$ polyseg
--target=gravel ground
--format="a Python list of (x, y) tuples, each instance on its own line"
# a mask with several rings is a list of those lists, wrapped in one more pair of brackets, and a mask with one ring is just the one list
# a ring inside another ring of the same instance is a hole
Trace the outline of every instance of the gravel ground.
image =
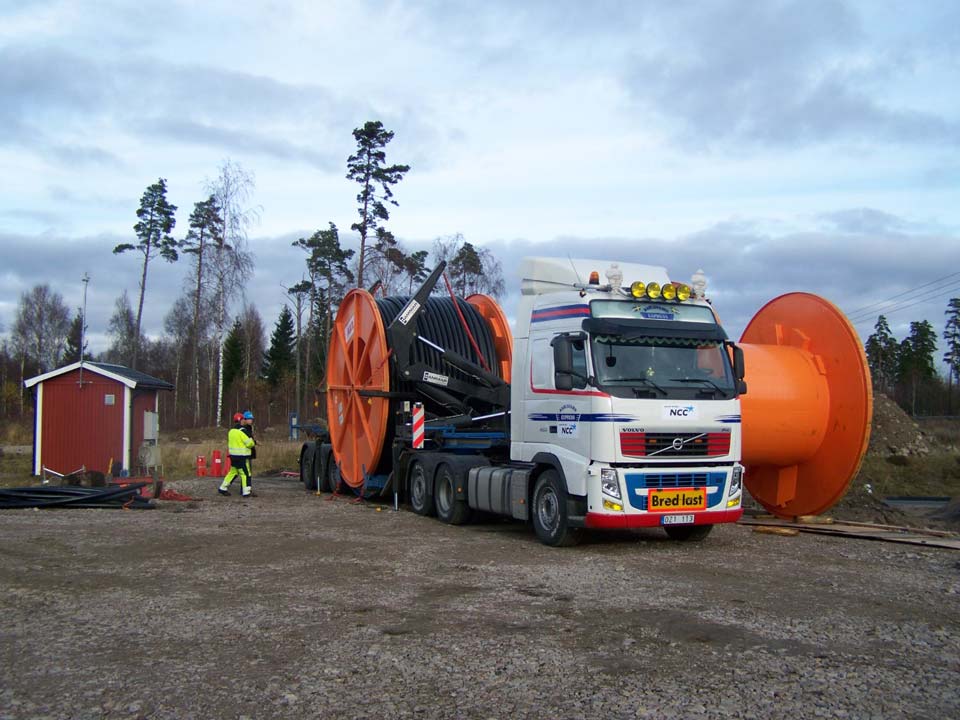
[(371, 718), (816, 718), (960, 717), (960, 554), (951, 551), (811, 535), (784, 537), (759, 534), (744, 526), (721, 526), (700, 546), (670, 542), (658, 531), (596, 536), (575, 549), (547, 549), (521, 524), (495, 521), (455, 528), (405, 512), (307, 495), (294, 481), (260, 479), (256, 499), (219, 498), (213, 480), (187, 480), (167, 486), (202, 498), (201, 502), (162, 502), (156, 511), (83, 510), (5, 511), (0, 516), (0, 718), (271, 718), (304, 717)]

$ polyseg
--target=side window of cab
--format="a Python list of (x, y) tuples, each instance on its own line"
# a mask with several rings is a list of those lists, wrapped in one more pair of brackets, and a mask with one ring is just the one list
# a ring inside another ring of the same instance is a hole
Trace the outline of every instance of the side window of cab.
[(586, 385), (585, 378), (589, 375), (588, 371), (585, 344), (583, 340), (577, 339), (572, 344), (573, 371), (574, 369), (573, 385), (574, 389), (585, 389)]

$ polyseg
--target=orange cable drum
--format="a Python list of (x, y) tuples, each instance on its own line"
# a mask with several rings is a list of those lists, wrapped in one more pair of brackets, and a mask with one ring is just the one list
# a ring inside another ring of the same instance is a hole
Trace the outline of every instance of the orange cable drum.
[(805, 293), (791, 293), (772, 300), (755, 315), (741, 337), (746, 369), (747, 394), (741, 397), (745, 483), (752, 496), (774, 515), (785, 518), (822, 513), (840, 500), (858, 471), (869, 440), (872, 411), (872, 387), (863, 347), (852, 325), (838, 308), (823, 298)]
[(478, 311), (481, 317), (485, 320), (491, 331), (499, 365), (499, 374), (507, 383), (511, 382), (512, 352), (513, 341), (509, 323), (499, 304), (489, 296), (481, 294), (474, 294), (467, 297), (466, 301)]
[(327, 414), (334, 455), (339, 464), (343, 481), (352, 488), (363, 486), (363, 472), (372, 473), (379, 462), (387, 432), (389, 401), (386, 397), (364, 397), (359, 393), (364, 390), (385, 391), (390, 390), (390, 368), (384, 323), (373, 297), (366, 290), (354, 289), (348, 293), (341, 304), (333, 327), (327, 366), (328, 389), (327, 398)]
[[(365, 290), (355, 289), (349, 292), (340, 307), (333, 328), (327, 364), (327, 411), (333, 454), (345, 483), (355, 490), (364, 487), (364, 471), (369, 476), (389, 472), (388, 451), (394, 436), (393, 425), (401, 397), (417, 398), (415, 384), (397, 377), (385, 330), (405, 307), (409, 298), (387, 297), (376, 300)], [(483, 295), (473, 295), (470, 300), (430, 297), (415, 322), (418, 335), (467, 359), (478, 360), (477, 349), (492, 366), (492, 372), (508, 382), (512, 344), (509, 324), (496, 302)], [(412, 359), (451, 377), (467, 378), (456, 369), (445, 365), (437, 349), (419, 342), (414, 344)], [(422, 399), (428, 413), (447, 414), (427, 396)], [(395, 398), (367, 396), (366, 391), (391, 392)], [(468, 339), (474, 335), (477, 347)]]

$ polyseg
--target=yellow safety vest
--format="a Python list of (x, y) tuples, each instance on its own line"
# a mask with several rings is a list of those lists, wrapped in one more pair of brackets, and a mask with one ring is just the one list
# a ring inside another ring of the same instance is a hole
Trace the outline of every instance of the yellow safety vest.
[(255, 443), (253, 439), (245, 434), (242, 429), (234, 428), (228, 432), (228, 451), (231, 456), (250, 456)]

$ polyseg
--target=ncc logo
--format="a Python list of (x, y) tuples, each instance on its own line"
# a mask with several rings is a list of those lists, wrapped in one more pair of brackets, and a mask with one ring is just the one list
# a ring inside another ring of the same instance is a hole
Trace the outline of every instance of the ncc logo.
[(663, 405), (663, 417), (666, 419), (693, 419), (697, 417), (696, 406), (692, 405)]

